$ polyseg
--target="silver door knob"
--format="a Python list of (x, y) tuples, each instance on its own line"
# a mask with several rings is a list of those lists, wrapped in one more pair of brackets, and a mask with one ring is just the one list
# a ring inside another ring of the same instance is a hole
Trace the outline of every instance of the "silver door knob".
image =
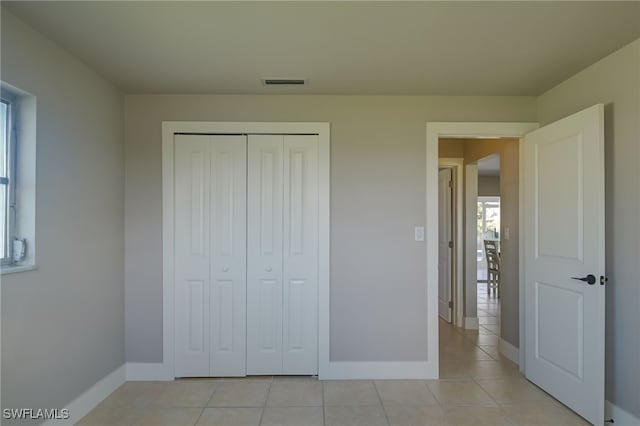
[(264, 269), (268, 272), (271, 272), (272, 270), (273, 269), (269, 266)]
[(229, 267), (226, 266), (222, 268), (223, 273), (224, 272), (228, 272), (229, 271)]

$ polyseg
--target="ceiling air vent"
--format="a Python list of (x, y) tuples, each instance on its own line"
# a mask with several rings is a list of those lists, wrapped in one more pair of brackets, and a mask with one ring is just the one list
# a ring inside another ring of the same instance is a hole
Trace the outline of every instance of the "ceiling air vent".
[(273, 78), (266, 78), (262, 80), (262, 81), (265, 86), (274, 85), (305, 85), (307, 80), (303, 79), (295, 79)]

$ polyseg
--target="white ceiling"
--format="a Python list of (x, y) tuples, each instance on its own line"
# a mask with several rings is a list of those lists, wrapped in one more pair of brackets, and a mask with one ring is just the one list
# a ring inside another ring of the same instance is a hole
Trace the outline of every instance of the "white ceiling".
[[(484, 95), (538, 95), (606, 55), (640, 37), (640, 6), (639, 2), (403, 2), (308, 2), (217, 2), (118, 1), (112, 2), (2, 1), (3, 6), (75, 55), (128, 93), (206, 93), (409, 94)], [(263, 87), (259, 79), (266, 77), (307, 78), (310, 84), (305, 87)]]

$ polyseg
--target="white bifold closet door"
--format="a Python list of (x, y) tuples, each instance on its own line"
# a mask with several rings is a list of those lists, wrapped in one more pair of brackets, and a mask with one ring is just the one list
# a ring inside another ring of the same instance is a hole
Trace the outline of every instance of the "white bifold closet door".
[(250, 135), (248, 142), (247, 223), (247, 374), (291, 374), (308, 375), (317, 374), (318, 282), (318, 137), (314, 135)]
[(318, 138), (314, 135), (257, 135), (253, 136), (175, 135), (175, 332), (175, 377), (281, 374), (317, 375), (318, 306)]
[(246, 136), (175, 135), (175, 237), (175, 333), (175, 377), (212, 376), (245, 376), (246, 335)]

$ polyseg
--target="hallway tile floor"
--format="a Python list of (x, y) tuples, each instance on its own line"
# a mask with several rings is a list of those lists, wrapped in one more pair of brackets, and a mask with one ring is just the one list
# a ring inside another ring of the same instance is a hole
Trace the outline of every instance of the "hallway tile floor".
[(77, 424), (84, 426), (135, 425), (180, 426), (184, 425), (247, 426), (421, 426), (431, 425), (452, 426), (482, 425), (499, 426), (587, 425), (582, 419), (525, 379), (519, 372), (516, 365), (499, 354), (497, 349), (498, 305), (495, 297), (489, 297), (479, 288), (480, 330), (464, 330), (440, 321), (440, 380), (322, 381), (309, 377), (254, 377), (234, 379), (183, 379), (170, 382), (126, 382)]

